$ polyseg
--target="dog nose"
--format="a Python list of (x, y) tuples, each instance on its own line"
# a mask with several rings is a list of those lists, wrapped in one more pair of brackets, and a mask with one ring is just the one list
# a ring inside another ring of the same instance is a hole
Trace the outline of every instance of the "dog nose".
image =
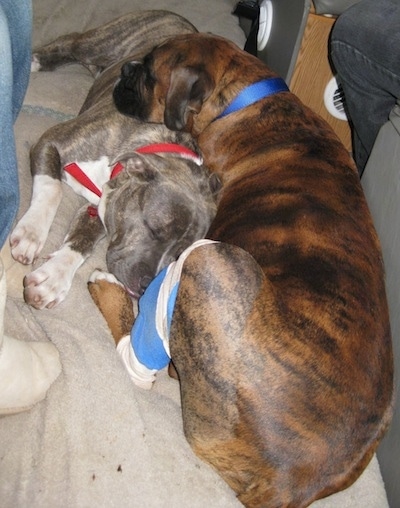
[(140, 280), (140, 286), (143, 291), (144, 292), (147, 288), (152, 280), (150, 276), (143, 276)]
[(131, 62), (128, 62), (124, 64), (121, 69), (121, 73), (123, 77), (128, 77), (133, 73), (134, 69), (135, 63)]

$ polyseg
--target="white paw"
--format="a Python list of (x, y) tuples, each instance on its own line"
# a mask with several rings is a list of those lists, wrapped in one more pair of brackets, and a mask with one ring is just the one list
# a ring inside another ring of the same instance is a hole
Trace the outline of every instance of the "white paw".
[(97, 269), (92, 272), (92, 273), (89, 278), (89, 282), (95, 283), (96, 282), (100, 280), (104, 280), (108, 282), (117, 284), (121, 286), (122, 287), (124, 287), (117, 279), (113, 274)]
[(39, 58), (37, 54), (33, 54), (32, 56), (31, 65), (31, 72), (36, 72), (40, 71), (41, 67), (41, 65), (39, 61)]
[(47, 262), (36, 270), (27, 275), (24, 279), (24, 297), (26, 302), (37, 309), (52, 308), (64, 300), (70, 288), (72, 281), (57, 279), (48, 265), (49, 262)]
[(10, 245), (13, 258), (23, 264), (32, 264), (41, 251), (46, 241), (51, 225), (53, 221), (62, 197), (62, 190), (60, 181), (45, 175), (35, 175), (33, 181), (33, 186), (31, 203), (29, 208), (25, 214), (17, 224), (10, 237)]
[(46, 240), (47, 236), (47, 231), (43, 231), (40, 222), (32, 223), (24, 218), (17, 224), (10, 237), (10, 242), (11, 252), (14, 259), (23, 264), (32, 264), (41, 251)]
[(64, 245), (61, 249), (53, 254), (47, 262), (29, 274), (24, 279), (24, 297), (26, 302), (37, 309), (42, 309), (46, 308), (50, 309), (54, 307), (64, 300), (70, 290), (75, 273), (84, 260), (81, 254), (71, 250), (68, 245)]

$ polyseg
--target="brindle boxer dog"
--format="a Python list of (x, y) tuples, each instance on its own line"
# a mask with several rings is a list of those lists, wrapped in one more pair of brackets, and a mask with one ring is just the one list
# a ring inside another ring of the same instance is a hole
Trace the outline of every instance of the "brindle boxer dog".
[(50, 70), (68, 63), (80, 63), (102, 73), (95, 80), (77, 118), (49, 129), (31, 150), (31, 169), (33, 176), (33, 189), (30, 207), (13, 231), (10, 238), (13, 258), (25, 264), (31, 264), (40, 254), (62, 197), (61, 181), (65, 181), (92, 204), (98, 206), (99, 213), (86, 204), (79, 211), (63, 244), (48, 260), (24, 278), (24, 296), (26, 301), (36, 308), (53, 307), (62, 301), (68, 292), (77, 269), (92, 252), (97, 241), (108, 233), (107, 267), (126, 287), (132, 296), (139, 297), (155, 274), (195, 240), (204, 236), (215, 213), (215, 194), (219, 185), (202, 165), (197, 145), (190, 135), (170, 131), (166, 127), (137, 121), (134, 128), (131, 121), (117, 111), (112, 100), (112, 90), (124, 59), (140, 58), (155, 45), (173, 35), (197, 31), (188, 21), (177, 15), (163, 11), (144, 11), (123, 16), (99, 28), (80, 34), (75, 33), (63, 36), (33, 52), (32, 70)]
[(267, 66), (226, 40), (210, 35), (196, 34), (174, 37), (151, 52), (142, 62), (126, 65), (113, 95), (120, 112), (151, 122), (164, 122), (171, 129), (190, 132), (198, 141), (209, 167), (220, 175), (223, 185), (218, 210), (207, 237), (223, 242), (193, 250), (184, 265), (171, 328), (170, 353), (180, 378), (185, 435), (196, 453), (217, 469), (247, 507), (286, 507), (299, 508), (350, 485), (366, 467), (390, 421), (392, 398), (392, 358), (390, 328), (380, 247), (353, 162), (329, 126), (296, 98)]

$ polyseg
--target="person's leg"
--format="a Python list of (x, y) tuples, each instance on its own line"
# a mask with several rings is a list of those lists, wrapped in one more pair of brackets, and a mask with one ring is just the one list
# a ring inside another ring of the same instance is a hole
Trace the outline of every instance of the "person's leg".
[[(0, 210), (0, 248), (3, 246), (15, 216), (19, 201), (18, 175), (13, 125), (22, 105), (29, 79), (31, 52), (31, 32), (32, 16), (30, 0), (0, 0)], [(61, 368), (58, 351), (51, 342), (21, 341), (7, 335), (4, 330), (4, 320), (6, 300), (6, 275), (0, 253), (0, 415), (11, 414), (27, 410), (46, 396), (47, 391), (60, 372)]]
[(15, 143), (13, 125), (22, 105), (29, 79), (30, 70), (31, 48), (32, 9), (30, 0), (0, 0), (0, 135), (0, 201), (1, 205), (0, 224), (0, 247), (4, 244), (16, 214), (19, 203), (19, 187)]
[(389, 113), (400, 96), (400, 2), (396, 0), (362, 0), (343, 13), (336, 22), (332, 31), (330, 45), (331, 58), (344, 92), (348, 112), (352, 126), (354, 156), (360, 175), (364, 169), (380, 127), (388, 120)]
[(55, 346), (50, 342), (24, 341), (16, 339), (7, 335), (4, 330), (4, 317), (6, 301), (6, 274), (0, 257), (0, 415), (13, 414), (30, 409), (36, 403), (44, 399), (49, 388), (61, 371), (61, 366), (58, 352)]
[(13, 71), (13, 92), (12, 96), (13, 118), (15, 121), (22, 106), (29, 80), (31, 64), (32, 16), (32, 5), (31, 0), (18, 0), (18, 3), (13, 0), (0, 0), (0, 4), (3, 8), (8, 20), (9, 31), (11, 40)]

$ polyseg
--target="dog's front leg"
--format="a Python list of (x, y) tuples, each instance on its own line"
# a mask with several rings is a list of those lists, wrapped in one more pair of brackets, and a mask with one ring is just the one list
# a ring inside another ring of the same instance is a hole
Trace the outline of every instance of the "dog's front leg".
[(32, 264), (42, 249), (47, 238), (50, 229), (62, 198), (62, 189), (60, 179), (42, 174), (33, 176), (33, 185), (32, 196), (30, 206), (13, 231), (10, 237), (10, 243), (12, 256), (18, 261), (23, 264)]
[(52, 224), (62, 198), (61, 169), (60, 153), (53, 136), (63, 129), (62, 125), (53, 129), (52, 134), (45, 133), (32, 148), (30, 153), (31, 171), (33, 178), (32, 196), (29, 208), (14, 229), (10, 237), (10, 244), (12, 257), (23, 264), (32, 264), (41, 251), (47, 239), (50, 228)]
[(73, 278), (77, 270), (92, 252), (97, 243), (105, 234), (104, 228), (97, 214), (88, 214), (88, 206), (84, 205), (77, 214), (61, 248), (52, 254), (44, 264), (29, 274), (24, 279), (24, 298), (27, 303), (38, 309), (51, 308), (64, 300), (72, 284)]
[(137, 303), (133, 301), (121, 283), (111, 273), (95, 270), (90, 277), (88, 284), (88, 290), (93, 300), (105, 319), (110, 330), (116, 345), (117, 345), (123, 337), (130, 334), (137, 312)]

